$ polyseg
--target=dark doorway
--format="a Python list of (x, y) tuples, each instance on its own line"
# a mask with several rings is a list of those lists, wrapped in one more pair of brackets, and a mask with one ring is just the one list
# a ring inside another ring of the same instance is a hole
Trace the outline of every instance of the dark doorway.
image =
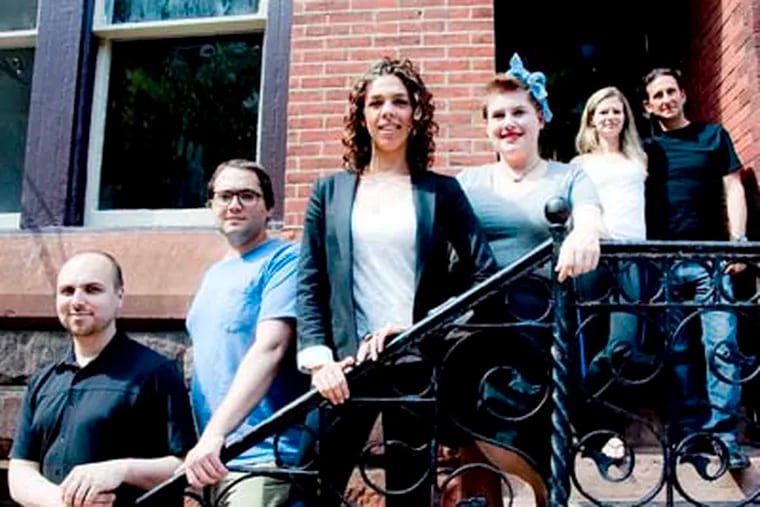
[(496, 71), (502, 72), (508, 69), (508, 60), (514, 52), (519, 53), (528, 69), (532, 71), (539, 70), (547, 74), (549, 101), (555, 117), (542, 134), (542, 150), (547, 157), (568, 161), (575, 155), (574, 140), (585, 101), (597, 89), (607, 86), (616, 86), (626, 95), (635, 111), (642, 136), (649, 135), (649, 124), (642, 116), (640, 83), (643, 75), (655, 66), (685, 67), (688, 55), (690, 14), (688, 0), (639, 0), (635, 2), (613, 2), (597, 0), (571, 1), (521, 1), (494, 0), (495, 17)]

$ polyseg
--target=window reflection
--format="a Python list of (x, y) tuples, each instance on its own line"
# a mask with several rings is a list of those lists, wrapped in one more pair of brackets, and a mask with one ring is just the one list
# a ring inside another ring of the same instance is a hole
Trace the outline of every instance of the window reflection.
[(106, 13), (113, 13), (109, 17), (112, 23), (138, 22), (149, 21), (170, 20), (186, 18), (211, 17), (252, 14), (257, 12), (259, 0), (106, 0)]
[(251, 35), (179, 40), (123, 42), (114, 44), (106, 124), (99, 209), (130, 209), (197, 208), (205, 205), (205, 182), (216, 164), (228, 158), (255, 158), (259, 101), (262, 35)]
[(16, 49), (12, 50), (0, 50), (0, 190), (0, 212), (18, 212), (20, 208), (20, 200), (29, 109), (34, 53), (34, 49)]
[(36, 28), (37, 8), (38, 0), (0, 0), (0, 31), (5, 31), (32, 29)]

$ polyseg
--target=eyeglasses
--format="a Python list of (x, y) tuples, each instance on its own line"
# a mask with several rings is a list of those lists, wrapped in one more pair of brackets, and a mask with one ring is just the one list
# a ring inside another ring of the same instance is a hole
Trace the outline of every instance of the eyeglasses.
[(238, 201), (244, 206), (252, 205), (263, 199), (263, 195), (258, 191), (251, 189), (243, 189), (241, 190), (225, 190), (213, 193), (212, 198), (213, 203), (225, 206), (227, 206), (237, 197)]

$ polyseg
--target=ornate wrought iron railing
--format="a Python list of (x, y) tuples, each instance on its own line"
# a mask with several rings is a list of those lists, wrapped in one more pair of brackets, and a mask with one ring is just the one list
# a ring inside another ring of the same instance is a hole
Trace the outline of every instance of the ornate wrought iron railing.
[[(431, 481), (431, 505), (444, 505), (449, 484), (476, 470), (486, 470), (501, 480), (507, 506), (513, 501), (515, 488), (505, 473), (486, 461), (443, 467), (437, 448), (454, 434), (457, 441), (479, 440), (502, 446), (512, 445), (547, 477), (549, 506), (567, 506), (574, 486), (579, 501), (597, 505), (714, 504), (700, 493), (730, 476), (738, 482), (743, 496), (730, 505), (746, 505), (760, 497), (760, 492), (737, 473), (729, 473), (729, 450), (716, 432), (693, 431), (680, 423), (684, 414), (711, 414), (705, 395), (672, 391), (678, 380), (700, 371), (724, 387), (750, 385), (760, 370), (749, 340), (714, 339), (705, 355), (692, 328), (697, 321), (709, 328), (739, 320), (740, 328), (752, 334), (760, 297), (756, 285), (760, 256), (760, 244), (651, 242), (603, 244), (601, 266), (594, 275), (569, 283), (559, 283), (549, 274), (565, 232), (566, 210), (557, 203), (549, 203), (546, 216), (553, 222), (552, 238), (483, 283), (438, 308), (392, 341), (378, 361), (361, 364), (347, 375), (351, 386), (368, 381), (385, 369), (412, 360), (430, 371), (429, 382), (385, 398), (353, 396), (346, 405), (401, 406), (434, 414), (429, 440), (420, 446), (402, 442), (368, 442), (355, 464), (365, 486), (381, 495), (401, 499), (416, 483)], [(323, 505), (328, 497), (332, 504), (355, 505), (339, 485), (331, 484), (320, 471), (320, 453), (331, 452), (319, 446), (321, 434), (303, 424), (309, 412), (347, 410), (332, 407), (312, 390), (254, 428), (246, 437), (224, 448), (221, 458), (226, 462), (264, 439), (294, 430), (313, 443), (310, 462), (290, 465), (278, 458), (277, 468), (246, 470), (247, 477), (266, 475), (280, 478), (293, 483), (293, 505)], [(426, 459), (418, 475), (396, 490), (386, 490), (380, 471), (394, 466), (384, 454), (400, 459)], [(185, 490), (184, 476), (179, 475), (138, 499), (138, 505), (167, 505)], [(737, 262), (745, 263), (752, 288), (740, 296), (727, 290), (725, 267)], [(720, 424), (753, 423), (743, 412), (722, 418)], [(457, 499), (456, 505), (489, 505), (483, 495)], [(642, 416), (642, 409), (655, 409), (679, 400), (678, 410), (656, 410), (657, 416)], [(186, 492), (204, 506), (212, 503)], [(641, 469), (651, 484), (642, 484)]]

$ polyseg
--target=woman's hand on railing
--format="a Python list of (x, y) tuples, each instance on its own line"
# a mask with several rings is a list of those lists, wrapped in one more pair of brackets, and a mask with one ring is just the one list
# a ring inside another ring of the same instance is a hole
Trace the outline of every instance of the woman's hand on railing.
[(403, 326), (387, 325), (373, 333), (367, 334), (362, 340), (357, 353), (356, 361), (358, 365), (367, 360), (377, 360), (380, 353), (384, 350), (387, 340), (399, 334), (405, 330)]
[(575, 277), (593, 270), (597, 267), (600, 256), (600, 248), (599, 235), (596, 231), (589, 229), (573, 229), (567, 236), (561, 246), (557, 263), (555, 270), (558, 274), (558, 279), (561, 283), (569, 277)]
[(726, 265), (724, 269), (724, 273), (731, 275), (736, 275), (741, 273), (747, 268), (747, 264), (737, 262), (733, 262)]
[(227, 475), (228, 470), (220, 460), (220, 453), (224, 443), (224, 437), (220, 435), (208, 435), (204, 433), (201, 437), (196, 445), (186, 455), (183, 467), (188, 483), (192, 488), (200, 489), (205, 486), (215, 484)]
[(338, 362), (332, 362), (311, 368), (312, 386), (319, 391), (322, 396), (335, 405), (339, 405), (348, 400), (350, 393), (345, 373), (351, 369), (355, 362), (354, 358), (349, 356)]

